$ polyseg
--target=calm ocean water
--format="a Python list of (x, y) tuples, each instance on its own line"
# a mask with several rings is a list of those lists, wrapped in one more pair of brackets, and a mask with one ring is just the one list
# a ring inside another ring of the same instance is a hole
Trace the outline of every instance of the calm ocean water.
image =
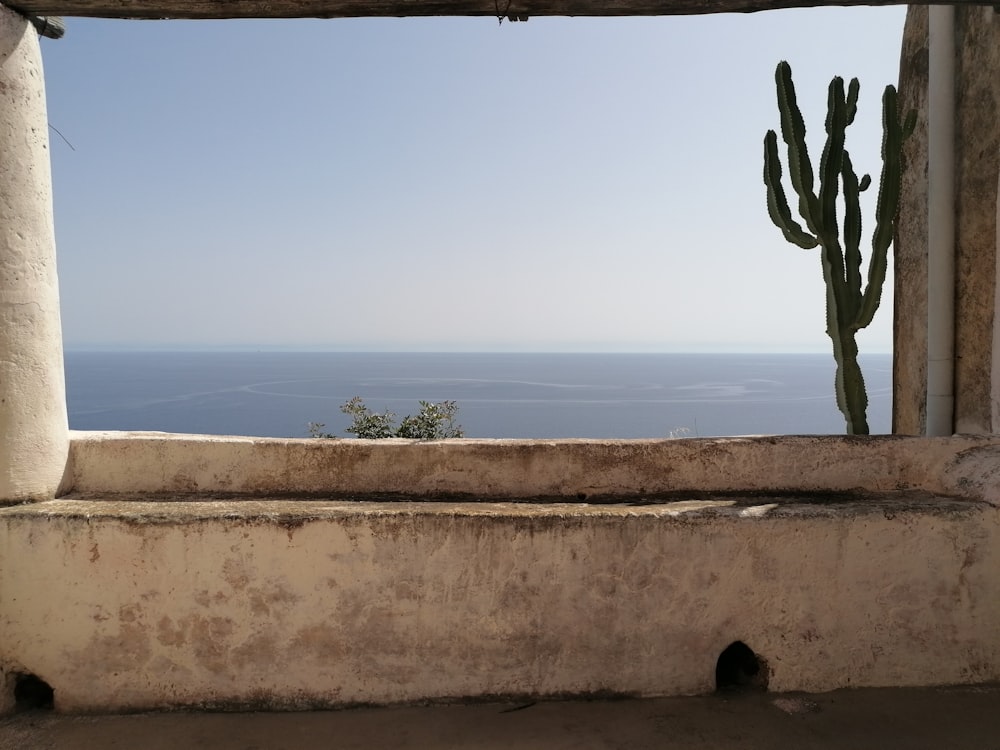
[[(309, 422), (325, 422), (327, 431), (342, 435), (348, 421), (338, 407), (353, 396), (360, 396), (375, 410), (389, 409), (400, 416), (417, 411), (417, 400), (456, 400), (459, 405), (459, 421), (469, 437), (546, 438), (573, 437), (618, 438), (760, 434), (842, 434), (845, 425), (833, 398), (834, 362), (829, 354), (455, 354), (367, 353), (66, 352), (66, 369), (70, 427), (82, 430), (114, 429), (287, 437), (307, 437)], [(889, 432), (891, 416), (891, 354), (868, 356), (862, 361), (870, 398), (869, 420), (873, 434)]]

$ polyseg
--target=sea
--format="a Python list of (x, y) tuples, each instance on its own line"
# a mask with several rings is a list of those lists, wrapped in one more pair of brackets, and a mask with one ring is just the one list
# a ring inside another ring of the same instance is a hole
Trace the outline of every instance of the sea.
[[(132, 430), (275, 437), (309, 437), (309, 423), (324, 423), (323, 431), (344, 437), (349, 420), (339, 407), (357, 395), (374, 411), (391, 411), (401, 417), (419, 410), (419, 400), (458, 403), (457, 421), (469, 438), (648, 438), (784, 434), (842, 434), (846, 428), (834, 397), (835, 364), (831, 354), (602, 354), (242, 352), (67, 351), (65, 358), (70, 428), (80, 430)], [(869, 395), (869, 422), (872, 433), (889, 433), (891, 428), (891, 354), (874, 354), (861, 358)]]

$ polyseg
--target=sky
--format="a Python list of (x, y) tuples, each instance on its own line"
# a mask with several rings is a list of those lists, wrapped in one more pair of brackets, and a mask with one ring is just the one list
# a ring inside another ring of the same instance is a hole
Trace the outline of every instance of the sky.
[[(778, 60), (790, 61), (816, 163), (821, 151), (827, 86), (834, 75), (861, 79), (859, 114), (847, 137), (855, 167), (879, 180), (882, 89), (896, 80), (905, 7), (792, 10), (744, 15), (644, 18), (538, 18), (500, 25), (495, 18), (179, 21), (68, 20), (63, 40), (42, 39), (48, 106), (50, 132), (64, 339), (67, 348), (269, 348), (371, 351), (829, 351), (819, 251), (790, 246), (767, 217), (762, 175), (762, 136), (778, 124), (773, 75)], [(891, 279), (874, 323), (858, 337), (863, 352), (891, 351)]]

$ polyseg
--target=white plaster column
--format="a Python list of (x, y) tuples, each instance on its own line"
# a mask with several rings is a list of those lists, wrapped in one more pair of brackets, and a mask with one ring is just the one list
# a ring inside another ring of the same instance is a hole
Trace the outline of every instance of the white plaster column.
[(0, 502), (16, 500), (42, 500), (54, 497), (65, 472), (69, 445), (54, 234), (47, 114), (38, 32), (21, 16), (0, 5)]

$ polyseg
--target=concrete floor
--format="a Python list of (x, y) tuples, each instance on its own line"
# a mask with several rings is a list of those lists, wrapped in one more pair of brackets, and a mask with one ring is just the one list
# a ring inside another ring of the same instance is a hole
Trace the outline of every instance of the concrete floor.
[(815, 748), (937, 750), (1000, 750), (1000, 686), (957, 688), (851, 690), (815, 695), (741, 694), (702, 697), (611, 701), (576, 701), (377, 708), (319, 712), (234, 714), (208, 713), (166, 713), (100, 716), (70, 716), (44, 712), (27, 712), (0, 719), (0, 750), (111, 750), (116, 748), (246, 750), (353, 750), (359, 748), (393, 748), (431, 750), (516, 748), (520, 750), (551, 750), (677, 748), (806, 749)]

